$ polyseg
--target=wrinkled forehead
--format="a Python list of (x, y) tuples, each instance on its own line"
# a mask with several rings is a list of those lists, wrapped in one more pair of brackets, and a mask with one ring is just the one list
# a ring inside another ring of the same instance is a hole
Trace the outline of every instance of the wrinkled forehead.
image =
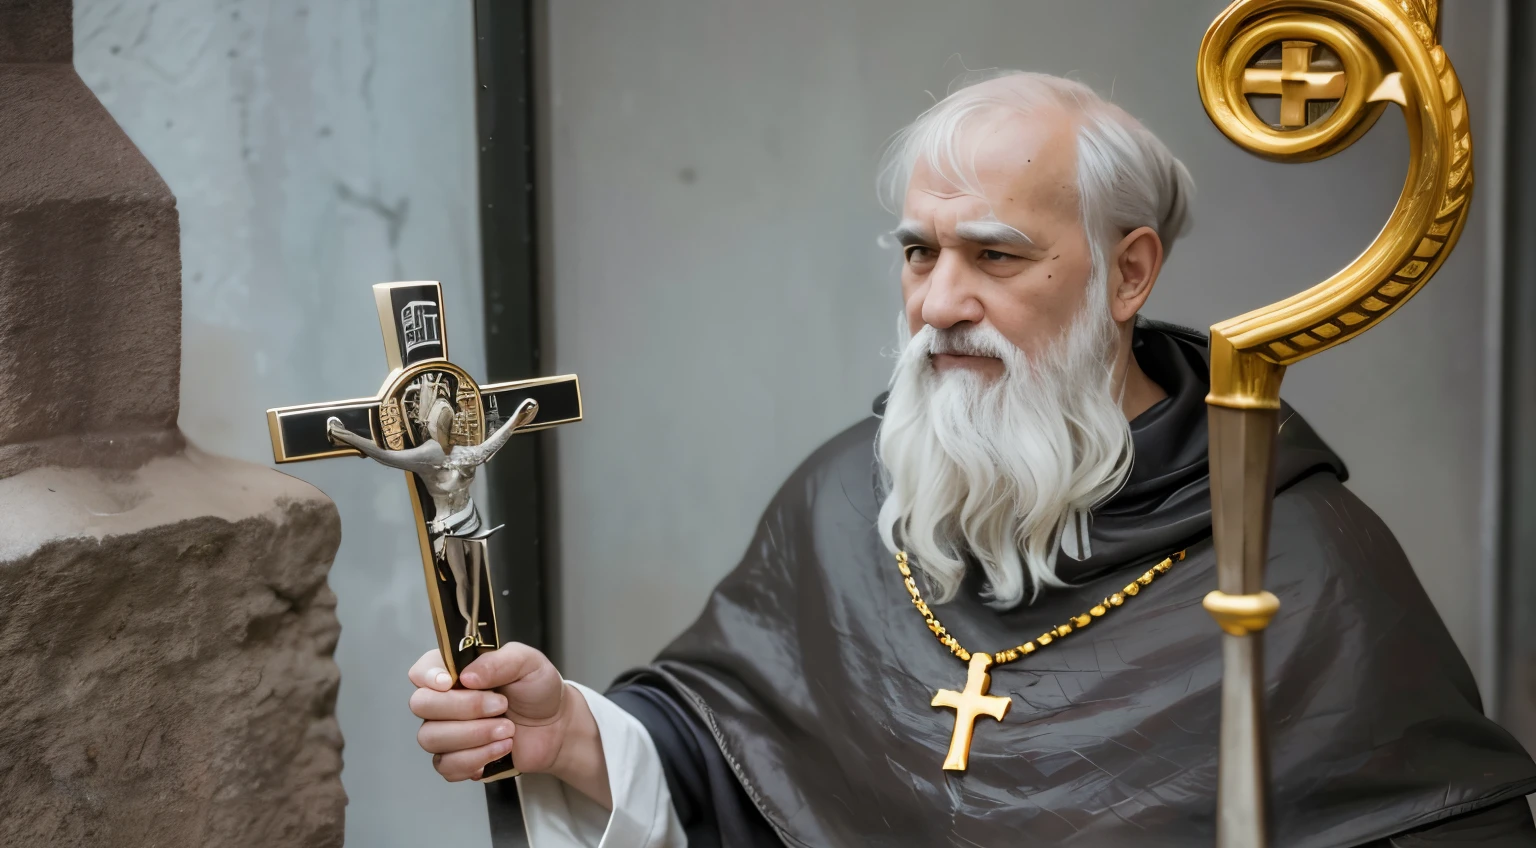
[(956, 132), (951, 146), (915, 158), (903, 212), (908, 217), (920, 215), (937, 201), (960, 199), (1005, 221), (1016, 215), (1076, 218), (1079, 210), (1076, 172), (1078, 120), (1063, 107), (1042, 105), (1025, 111), (1003, 106), (971, 117)]

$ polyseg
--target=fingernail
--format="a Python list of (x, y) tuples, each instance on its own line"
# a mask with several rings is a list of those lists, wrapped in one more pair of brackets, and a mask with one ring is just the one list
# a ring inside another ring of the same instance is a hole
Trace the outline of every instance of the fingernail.
[(508, 739), (495, 743), (494, 749), (498, 755), (504, 754), (512, 749), (512, 740)]
[(443, 669), (434, 669), (429, 672), (436, 686), (449, 686), (452, 682), (452, 677)]
[(495, 739), (505, 739), (510, 738), (513, 734), (515, 726), (510, 722), (505, 722), (497, 727), (495, 734)]
[(478, 676), (472, 672), (464, 672), (460, 674), (460, 680), (466, 687), (473, 688), (477, 688), (480, 683)]
[(507, 705), (505, 697), (498, 694), (486, 695), (483, 701), (483, 707), (487, 715), (492, 715), (506, 711)]

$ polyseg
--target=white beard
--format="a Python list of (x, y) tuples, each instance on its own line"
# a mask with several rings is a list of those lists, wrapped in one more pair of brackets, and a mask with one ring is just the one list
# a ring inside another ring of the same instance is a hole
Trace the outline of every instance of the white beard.
[[(1132, 462), (1130, 430), (1113, 387), (1113, 353), (1116, 328), (1094, 286), (1089, 286), (1089, 305), (1045, 354), (1032, 360), (997, 331), (983, 324), (942, 330), (926, 326), (909, 340), (897, 363), (876, 444), (886, 495), (877, 521), (882, 540), (892, 552), (903, 548), (927, 578), (936, 603), (951, 600), (961, 586), (967, 553), (985, 570), (988, 602), (999, 609), (1017, 606), (1029, 585), (1032, 599), (1042, 587), (1066, 585), (1055, 574), (1056, 554), (1068, 529), (1066, 551), (1080, 560), (1088, 555), (1087, 528), (1091, 508), (1112, 496), (1128, 477)], [(991, 381), (965, 368), (936, 373), (930, 355), (940, 352), (996, 356), (1004, 362), (1005, 374)]]

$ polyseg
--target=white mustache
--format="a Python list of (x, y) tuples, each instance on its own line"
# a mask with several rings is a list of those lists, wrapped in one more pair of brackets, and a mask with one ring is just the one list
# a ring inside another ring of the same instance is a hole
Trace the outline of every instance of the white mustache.
[(926, 351), (929, 355), (944, 354), (993, 357), (1001, 359), (1017, 351), (1016, 347), (995, 329), (983, 324), (940, 329), (929, 326), (923, 327), (919, 334), (927, 334)]

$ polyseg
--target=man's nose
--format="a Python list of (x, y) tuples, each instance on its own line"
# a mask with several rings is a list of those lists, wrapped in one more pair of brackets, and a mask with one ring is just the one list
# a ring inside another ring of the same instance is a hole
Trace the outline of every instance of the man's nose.
[(942, 255), (930, 275), (928, 288), (921, 311), (923, 322), (938, 329), (945, 329), (966, 322), (979, 323), (983, 317), (982, 305), (976, 296), (973, 282), (963, 265), (954, 255)]

